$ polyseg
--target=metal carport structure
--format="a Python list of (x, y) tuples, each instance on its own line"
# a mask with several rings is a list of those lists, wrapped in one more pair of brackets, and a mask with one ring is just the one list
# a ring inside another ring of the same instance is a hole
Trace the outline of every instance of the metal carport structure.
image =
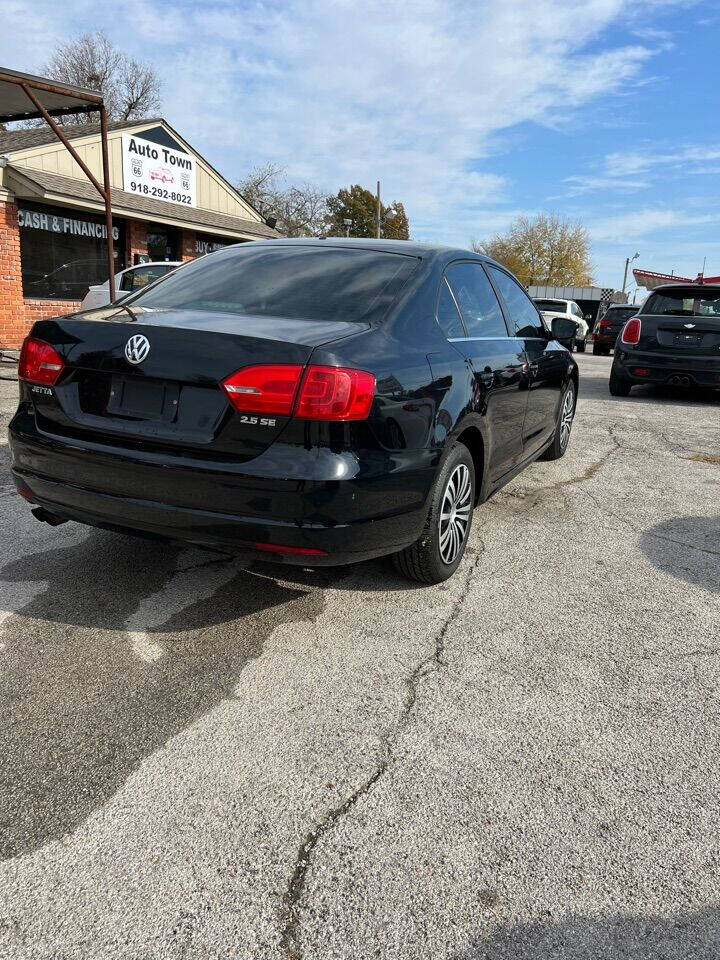
[[(0, 123), (36, 119), (44, 119), (103, 198), (105, 206), (110, 299), (115, 300), (115, 273), (112, 225), (110, 180), (107, 139), (107, 114), (102, 95), (96, 91), (60, 83), (48, 78), (43, 78), (0, 67)], [(98, 112), (100, 117), (103, 182), (102, 186), (52, 117)]]

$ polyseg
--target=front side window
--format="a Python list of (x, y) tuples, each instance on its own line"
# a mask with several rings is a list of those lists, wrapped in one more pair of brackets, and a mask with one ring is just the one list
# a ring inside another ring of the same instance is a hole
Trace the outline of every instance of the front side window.
[(446, 279), (452, 290), (463, 317), (468, 338), (496, 338), (508, 336), (507, 330), (500, 305), (490, 282), (481, 264), (470, 262), (453, 263), (446, 269)]
[(452, 294), (444, 277), (440, 287), (437, 310), (437, 317), (438, 323), (448, 339), (461, 339), (466, 337), (460, 314)]
[(538, 310), (520, 285), (510, 275), (495, 267), (489, 266), (490, 272), (502, 298), (514, 329), (515, 336), (526, 339), (539, 338), (545, 339), (545, 331)]
[(378, 251), (304, 245), (291, 246), (276, 242), (267, 245), (246, 244), (213, 253), (184, 265), (182, 270), (172, 273), (160, 284), (139, 294), (130, 301), (139, 307), (155, 309), (177, 309), (279, 318), (320, 320), (369, 321), (381, 318), (394, 301), (419, 262), (417, 257)]

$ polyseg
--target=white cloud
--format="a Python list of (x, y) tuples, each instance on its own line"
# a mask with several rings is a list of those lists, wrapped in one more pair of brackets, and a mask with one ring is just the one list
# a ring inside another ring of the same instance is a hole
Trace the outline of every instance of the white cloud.
[(670, 229), (682, 228), (688, 230), (710, 224), (720, 223), (720, 214), (700, 214), (693, 211), (657, 208), (645, 208), (610, 217), (602, 218), (590, 223), (589, 228), (593, 240), (604, 241), (629, 242)]
[(104, 28), (117, 43), (128, 44), (132, 54), (157, 63), (164, 81), (165, 116), (232, 180), (256, 163), (271, 159), (286, 166), (290, 177), (310, 180), (330, 190), (356, 181), (370, 186), (381, 178), (385, 197), (405, 202), (416, 235), (461, 242), (490, 233), (484, 213), (495, 204), (507, 202), (511, 186), (503, 176), (482, 169), (493, 135), (524, 122), (545, 122), (560, 113), (566, 115), (599, 96), (637, 82), (653, 48), (643, 43), (614, 47), (609, 29), (638, 12), (630, 0), (494, 0), (483, 3), (444, 0), (417, 0), (410, 4), (346, 0), (270, 0), (242, 3), (231, 0), (207, 0), (202, 4), (145, 0), (99, 6), (84, 0), (68, 0), (60, 7), (47, 0), (7, 0), (0, 54), (10, 66), (37, 69), (56, 41), (90, 28)]
[(572, 176), (565, 179), (568, 188), (567, 195), (574, 196), (592, 192), (609, 191), (622, 193), (635, 192), (649, 187), (660, 178), (676, 176), (713, 174), (718, 170), (712, 164), (720, 160), (720, 145), (713, 143), (691, 145), (678, 149), (669, 149), (661, 144), (648, 145), (645, 149), (626, 150), (607, 154), (592, 173)]

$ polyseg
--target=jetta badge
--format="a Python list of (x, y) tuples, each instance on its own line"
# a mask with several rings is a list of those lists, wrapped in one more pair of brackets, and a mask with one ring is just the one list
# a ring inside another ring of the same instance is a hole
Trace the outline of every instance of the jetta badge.
[(687, 323), (683, 325), (685, 326), (684, 327), (688, 329), (693, 329), (696, 325), (693, 323)]
[(127, 360), (133, 364), (138, 364), (144, 361), (148, 355), (150, 350), (150, 344), (147, 338), (143, 335), (138, 334), (131, 337), (126, 343), (124, 352)]

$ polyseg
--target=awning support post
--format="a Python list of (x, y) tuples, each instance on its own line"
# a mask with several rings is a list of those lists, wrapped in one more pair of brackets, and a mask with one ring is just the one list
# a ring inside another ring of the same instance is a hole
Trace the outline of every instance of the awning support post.
[(111, 208), (111, 196), (110, 173), (108, 153), (108, 134), (107, 111), (104, 102), (100, 109), (101, 141), (106, 223), (110, 303), (114, 302), (116, 296), (115, 283), (114, 244)]
[(111, 303), (115, 298), (115, 280), (114, 247), (112, 231), (111, 198), (107, 141), (107, 114), (104, 104), (99, 105), (101, 128), (102, 158), (104, 186), (102, 186), (79, 155), (61, 129), (26, 83), (19, 84), (27, 96), (48, 124), (54, 133), (63, 144), (90, 181), (103, 198), (105, 203), (109, 280), (109, 288)]

